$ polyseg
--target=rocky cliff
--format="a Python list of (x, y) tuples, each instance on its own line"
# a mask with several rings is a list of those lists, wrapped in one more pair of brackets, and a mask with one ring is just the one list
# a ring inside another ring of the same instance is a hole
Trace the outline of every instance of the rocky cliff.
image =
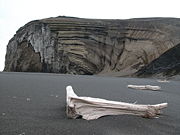
[(163, 54), (158, 58), (154, 60), (149, 64), (141, 69), (135, 74), (138, 76), (144, 77), (155, 76), (159, 76), (163, 77), (161, 76), (168, 77), (173, 76), (179, 74), (180, 74), (180, 44), (178, 44), (178, 45), (170, 49), (166, 52)]
[(56, 17), (33, 21), (20, 28), (9, 42), (7, 48), (5, 67), (4, 71), (45, 72), (80, 74), (102, 74), (118, 76), (132, 75), (140, 70), (141, 68), (146, 66), (165, 52), (180, 43), (180, 19), (172, 18), (146, 18), (122, 20), (108, 20), (86, 19), (67, 17)]

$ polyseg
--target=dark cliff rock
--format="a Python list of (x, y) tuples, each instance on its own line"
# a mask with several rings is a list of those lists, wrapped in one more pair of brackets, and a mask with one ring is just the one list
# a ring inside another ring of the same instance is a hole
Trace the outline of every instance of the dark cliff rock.
[(153, 76), (160, 76), (169, 77), (180, 74), (180, 44), (178, 44), (178, 45), (170, 49), (159, 57), (159, 58), (156, 59), (146, 66), (139, 70), (136, 74), (138, 76), (146, 77)]
[(166, 51), (180, 43), (180, 19), (172, 18), (147, 18), (123, 20), (101, 20), (85, 19), (66, 17), (57, 17), (55, 18), (51, 18), (33, 21), (20, 28), (9, 42), (7, 49), (5, 67), (4, 71), (20, 71), (43, 72), (65, 73), (76, 74), (106, 74), (116, 76), (132, 75), (133, 74), (143, 67), (147, 65)]

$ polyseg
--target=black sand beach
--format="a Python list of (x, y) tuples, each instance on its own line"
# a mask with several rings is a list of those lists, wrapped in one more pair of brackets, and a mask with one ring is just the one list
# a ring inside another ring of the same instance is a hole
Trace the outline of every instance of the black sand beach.
[[(107, 77), (87, 76), (79, 76), (36, 73), (0, 73), (0, 135), (180, 135), (180, 81), (171, 81), (168, 83), (161, 83), (154, 79), (146, 79), (124, 78)], [(103, 117), (96, 120), (88, 121), (81, 119), (67, 119), (65, 112), (65, 104), (66, 106), (65, 97), (65, 87), (68, 85), (72, 85), (77, 95), (82, 96), (98, 97), (118, 101), (129, 102), (131, 103), (136, 102), (140, 104), (153, 104), (165, 102), (168, 102), (168, 108), (164, 109), (162, 114), (159, 118), (147, 119), (137, 116), (124, 115)], [(144, 84), (157, 85), (162, 87), (162, 91), (145, 91), (130, 89), (126, 88), (128, 84)]]

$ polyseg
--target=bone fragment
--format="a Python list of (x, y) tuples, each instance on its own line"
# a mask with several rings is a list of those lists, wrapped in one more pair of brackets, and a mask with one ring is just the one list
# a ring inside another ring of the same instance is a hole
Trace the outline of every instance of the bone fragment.
[(169, 83), (169, 81), (165, 79), (166, 80), (157, 80), (157, 82), (165, 83)]
[(67, 86), (66, 89), (66, 94), (67, 92), (66, 99), (67, 104), (66, 109), (66, 111), (67, 117), (75, 119), (76, 118), (81, 117), (86, 120), (90, 120), (97, 119), (103, 116), (112, 115), (120, 115), (125, 114), (142, 116), (143, 117), (150, 118), (155, 117), (160, 114), (160, 110), (167, 107), (168, 104), (166, 103), (157, 104), (153, 105), (145, 105), (129, 103), (113, 101), (108, 100), (104, 99), (88, 97), (80, 97), (75, 94), (72, 88), (72, 86)]
[(130, 88), (142, 90), (153, 90), (154, 91), (159, 90), (162, 88), (159, 86), (145, 85), (129, 85), (126, 87)]

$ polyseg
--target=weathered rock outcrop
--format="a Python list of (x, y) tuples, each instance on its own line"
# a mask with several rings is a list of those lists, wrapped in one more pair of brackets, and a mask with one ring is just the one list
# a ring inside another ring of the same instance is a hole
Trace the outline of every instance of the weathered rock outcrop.
[(159, 57), (159, 58), (156, 59), (146, 66), (139, 70), (136, 74), (138, 76), (146, 77), (153, 76), (159, 76), (163, 77), (161, 76), (168, 77), (173, 76), (179, 74), (180, 74), (180, 44), (178, 44), (178, 45), (170, 49)]
[(20, 28), (14, 36), (9, 42), (7, 49), (5, 67), (4, 71), (20, 71), (43, 72), (65, 73), (76, 74), (107, 74), (117, 76), (131, 75), (133, 74), (143, 67), (147, 65), (166, 51), (180, 43), (180, 19), (172, 18), (152, 18), (140, 19), (118, 20), (101, 20), (85, 19), (66, 17), (57, 17), (55, 18), (51, 18), (33, 21)]

